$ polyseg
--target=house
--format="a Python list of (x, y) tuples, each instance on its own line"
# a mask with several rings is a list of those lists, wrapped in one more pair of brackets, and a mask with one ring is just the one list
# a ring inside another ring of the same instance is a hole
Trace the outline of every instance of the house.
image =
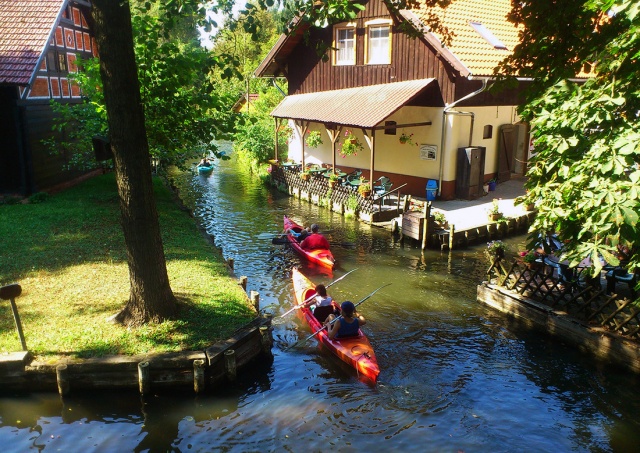
[(41, 141), (53, 136), (52, 128), (54, 113), (50, 104), (51, 100), (66, 103), (78, 103), (82, 101), (80, 88), (69, 78), (69, 74), (77, 72), (77, 58), (87, 58), (97, 55), (95, 40), (91, 31), (90, 2), (82, 0), (0, 0), (0, 193), (6, 193), (27, 195), (50, 188), (79, 176), (80, 172), (63, 169), (68, 160), (64, 155), (52, 156)]
[[(445, 9), (421, 7), (392, 14), (382, 0), (368, 0), (353, 22), (336, 23), (325, 28), (313, 28), (302, 22), (295, 32), (281, 36), (254, 73), (259, 77), (287, 77), (289, 93), (272, 112), (274, 118), (289, 122), (295, 132), (289, 147), (289, 157), (302, 164), (323, 163), (348, 171), (359, 168), (371, 182), (385, 175), (397, 186), (405, 185), (402, 192), (424, 197), (426, 186), (437, 184), (437, 196), (444, 200), (458, 198), (473, 199), (483, 194), (483, 184), (494, 178), (504, 182), (514, 173), (525, 174), (528, 154), (528, 127), (520, 122), (515, 108), (520, 103), (518, 94), (528, 81), (518, 80), (518, 86), (508, 91), (494, 92), (489, 89), (494, 80), (493, 70), (510, 52), (518, 42), (518, 29), (506, 19), (511, 0), (456, 0)], [(426, 18), (430, 12), (435, 13), (452, 33), (452, 41), (445, 46), (443, 37), (429, 31), (420, 31), (417, 37), (410, 36), (403, 27), (411, 23), (414, 30), (425, 30)], [(352, 135), (364, 146), (363, 151), (341, 158), (341, 148), (347, 135)], [(319, 131), (325, 139), (320, 147), (308, 148), (303, 138), (311, 131)], [(320, 43), (327, 49), (324, 57), (316, 52), (314, 45)]]

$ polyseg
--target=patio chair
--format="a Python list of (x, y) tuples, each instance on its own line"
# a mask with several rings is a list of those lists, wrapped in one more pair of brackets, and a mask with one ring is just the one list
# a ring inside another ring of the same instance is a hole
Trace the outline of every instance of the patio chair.
[(607, 294), (615, 293), (615, 287), (618, 282), (627, 284), (629, 288), (631, 295), (634, 299), (637, 298), (637, 293), (635, 288), (638, 282), (638, 274), (634, 272), (635, 273), (629, 273), (625, 268), (617, 267), (606, 272), (605, 276), (607, 283)]
[(379, 196), (389, 191), (393, 184), (388, 177), (382, 176), (375, 181), (374, 180), (373, 189), (374, 193)]

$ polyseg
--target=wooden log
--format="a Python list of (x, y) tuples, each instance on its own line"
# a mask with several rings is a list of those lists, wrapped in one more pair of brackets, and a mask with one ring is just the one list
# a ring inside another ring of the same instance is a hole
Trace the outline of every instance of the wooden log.
[(204, 365), (205, 361), (202, 359), (198, 359), (193, 361), (194, 381), (194, 390), (196, 394), (202, 393), (205, 388), (205, 370)]
[(257, 312), (260, 310), (260, 301), (259, 292), (255, 291), (252, 290), (250, 293), (250, 298)]
[(64, 396), (68, 394), (70, 390), (70, 384), (68, 376), (68, 369), (66, 364), (61, 364), (56, 366), (56, 375), (58, 390), (60, 396)]
[(143, 395), (148, 394), (150, 390), (151, 385), (150, 379), (149, 364), (148, 360), (143, 362), (138, 363), (138, 382), (139, 392)]
[(236, 357), (234, 349), (230, 349), (225, 351), (224, 355), (225, 363), (225, 369), (228, 380), (234, 382), (236, 379), (237, 370), (236, 369)]

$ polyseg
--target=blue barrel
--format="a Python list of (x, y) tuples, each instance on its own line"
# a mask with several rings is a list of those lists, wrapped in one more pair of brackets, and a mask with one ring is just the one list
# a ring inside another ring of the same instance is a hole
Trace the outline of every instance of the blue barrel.
[(429, 179), (427, 182), (426, 187), (426, 200), (428, 201), (432, 201), (436, 200), (436, 197), (438, 188), (438, 184), (436, 180)]

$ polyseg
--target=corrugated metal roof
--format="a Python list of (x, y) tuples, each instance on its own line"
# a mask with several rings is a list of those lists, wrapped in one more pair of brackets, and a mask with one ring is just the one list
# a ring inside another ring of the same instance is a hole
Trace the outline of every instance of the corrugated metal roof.
[(429, 78), (377, 85), (287, 96), (270, 114), (275, 117), (310, 121), (324, 123), (330, 123), (365, 128), (371, 128), (377, 125), (415, 97), (435, 79)]
[(45, 48), (49, 37), (52, 31), (65, 0), (0, 0), (0, 84), (6, 84), (27, 85)]

